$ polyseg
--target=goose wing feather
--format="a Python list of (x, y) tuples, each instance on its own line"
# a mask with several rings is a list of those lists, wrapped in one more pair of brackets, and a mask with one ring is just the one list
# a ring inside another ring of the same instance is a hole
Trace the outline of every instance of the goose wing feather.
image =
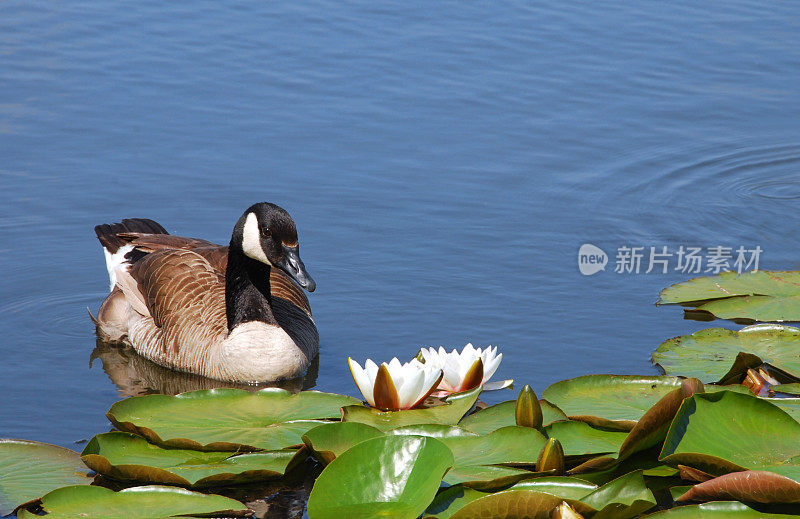
[(202, 364), (209, 349), (227, 336), (225, 308), (225, 291), (224, 274), (217, 270), (202, 256), (190, 250), (177, 249), (162, 249), (149, 254), (134, 264), (130, 270), (130, 276), (134, 280), (152, 319), (152, 325), (158, 328), (160, 333), (154, 333), (150, 330), (141, 330), (149, 339), (148, 344), (143, 345), (144, 353), (158, 362), (185, 369), (192, 365)]
[[(204, 240), (164, 234), (153, 234), (128, 232), (119, 234), (123, 239), (143, 252), (151, 253), (159, 250), (170, 249), (180, 249), (193, 251), (207, 260), (210, 265), (224, 276), (227, 264), (228, 247), (220, 245)], [(270, 274), (271, 295), (285, 300), (300, 308), (310, 317), (312, 316), (309, 302), (304, 292), (289, 276), (279, 269), (272, 268)]]

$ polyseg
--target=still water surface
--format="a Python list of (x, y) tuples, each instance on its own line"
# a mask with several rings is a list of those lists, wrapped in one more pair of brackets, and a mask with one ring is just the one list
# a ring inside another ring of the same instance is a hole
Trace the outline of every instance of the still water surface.
[[(253, 201), (272, 201), (288, 209), (298, 223), (303, 259), (319, 288), (310, 298), (322, 341), (316, 389), (356, 395), (345, 359), (409, 357), (422, 345), (497, 344), (505, 356), (497, 375), (542, 389), (555, 380), (591, 373), (655, 373), (648, 356), (663, 339), (709, 326), (683, 319), (680, 309), (653, 307), (660, 288), (691, 276), (683, 273), (615, 274), (613, 257), (620, 246), (761, 246), (761, 268), (798, 269), (800, 185), (800, 2), (612, 3), (311, 2), (288, 4), (253, 2), (9, 2), (0, 5), (0, 435), (71, 446), (109, 428), (104, 412), (127, 391), (159, 390), (150, 373), (112, 350), (97, 351), (87, 308), (96, 311), (109, 282), (92, 226), (126, 217), (152, 217), (173, 233), (227, 242), (235, 220)], [(586, 278), (577, 271), (577, 251), (582, 243), (596, 244), (611, 256), (606, 270)], [(182, 382), (161, 376), (163, 389)]]

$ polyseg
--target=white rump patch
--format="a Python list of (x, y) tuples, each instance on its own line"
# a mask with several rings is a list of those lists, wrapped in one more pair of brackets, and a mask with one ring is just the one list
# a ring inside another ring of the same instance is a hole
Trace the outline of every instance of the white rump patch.
[(113, 255), (107, 249), (103, 248), (108, 272), (110, 280), (110, 286), (109, 290), (113, 289), (117, 281), (117, 269), (122, 268), (126, 270), (129, 268), (129, 264), (125, 257), (127, 253), (131, 252), (135, 247), (131, 244), (126, 244), (118, 249)]
[(247, 216), (243, 231), (242, 248), (243, 252), (249, 257), (269, 265), (271, 265), (261, 245), (259, 224), (256, 215), (251, 212)]

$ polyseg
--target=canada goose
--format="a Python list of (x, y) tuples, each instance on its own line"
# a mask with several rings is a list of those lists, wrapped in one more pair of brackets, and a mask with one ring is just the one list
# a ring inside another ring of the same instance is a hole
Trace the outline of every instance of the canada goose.
[(129, 343), (139, 354), (163, 366), (220, 380), (243, 382), (273, 381), (301, 377), (318, 351), (318, 335), (307, 300), (300, 287), (312, 292), (316, 287), (299, 256), (299, 247), (295, 223), (284, 209), (269, 203), (258, 203), (248, 208), (234, 226), (229, 246), (222, 246), (203, 240), (169, 235), (161, 225), (149, 219), (126, 219), (120, 223), (99, 225), (94, 229), (104, 250), (111, 283), (110, 293), (102, 303), (95, 321), (98, 335), (102, 340)]

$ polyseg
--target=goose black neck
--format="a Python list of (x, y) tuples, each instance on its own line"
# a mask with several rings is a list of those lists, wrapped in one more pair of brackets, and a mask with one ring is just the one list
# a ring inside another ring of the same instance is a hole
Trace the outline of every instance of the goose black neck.
[(226, 275), (226, 311), (229, 333), (239, 324), (254, 321), (264, 322), (270, 324), (278, 324), (271, 310), (270, 281), (270, 266), (246, 256), (240, 248), (231, 243), (229, 248)]

